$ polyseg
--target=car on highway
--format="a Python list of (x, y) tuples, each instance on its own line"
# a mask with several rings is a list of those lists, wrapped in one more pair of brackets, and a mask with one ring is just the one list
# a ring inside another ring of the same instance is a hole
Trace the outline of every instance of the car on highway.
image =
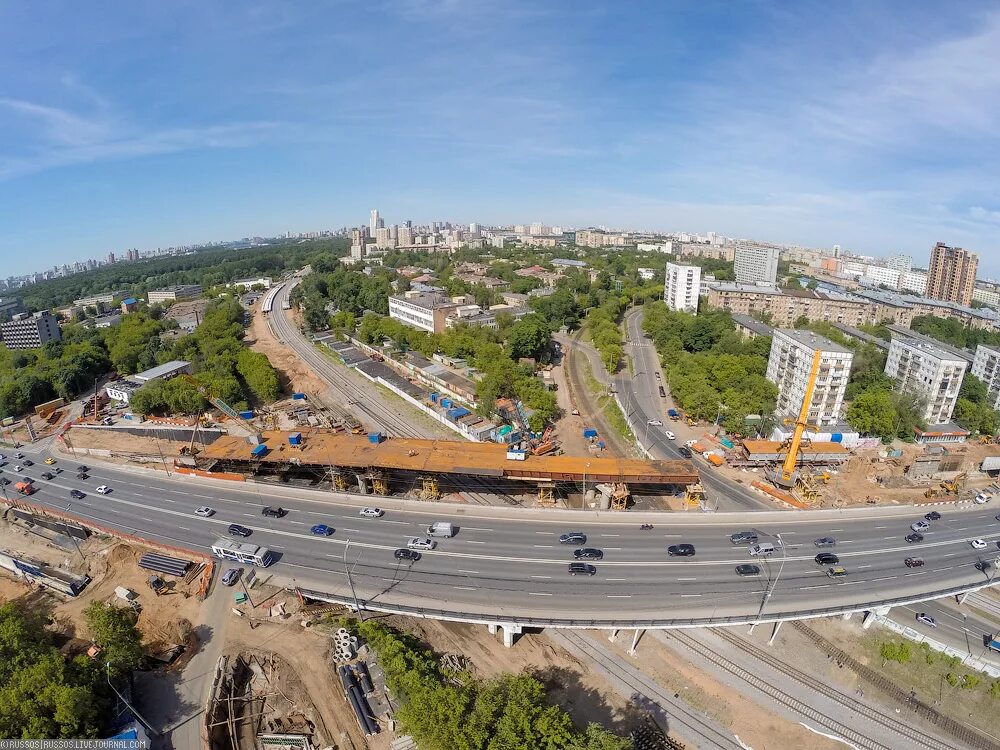
[(85, 465), (80, 465), (76, 467), (76, 471), (79, 472), (84, 473), (89, 471), (89, 467)]
[(1000, 514), (998, 514), (995, 516), (995, 520), (1000, 521)]
[(412, 562), (418, 561), (421, 557), (420, 553), (410, 549), (403, 548), (395, 549), (394, 556), (396, 560), (406, 560)]
[(970, 541), (970, 545), (975, 549), (979, 550), (987, 548), (987, 543), (982, 539), (975, 539)]
[(930, 528), (930, 524), (924, 520), (919, 520), (910, 525), (911, 531), (919, 533), (924, 532)]
[(434, 540), (427, 538), (414, 537), (407, 540), (407, 546), (409, 549), (424, 550), (433, 550), (437, 544)]
[(81, 472), (76, 475), (77, 478), (81, 480), (85, 480), (89, 479), (89, 475), (86, 473)]
[(377, 518), (381, 517), (385, 513), (382, 509), (375, 507), (365, 507), (360, 510), (359, 513), (360, 516), (368, 518)]
[(942, 517), (941, 513), (937, 511), (932, 511), (924, 515), (924, 519), (928, 521), (933, 521), (940, 520)]
[(212, 516), (215, 514), (215, 510), (213, 508), (206, 506), (200, 506), (193, 512), (198, 516), (207, 518)]
[(574, 550), (573, 555), (576, 560), (599, 560), (603, 559), (603, 551), (596, 548), (582, 548)]
[(264, 506), (261, 511), (263, 516), (275, 518), (281, 518), (287, 514), (286, 510), (279, 506)]
[(828, 577), (833, 578), (837, 578), (846, 577), (848, 573), (845, 567), (836, 566), (838, 567), (832, 567), (827, 570)]
[(979, 561), (974, 564), (975, 569), (981, 572), (986, 573), (992, 569), (992, 564), (988, 561)]
[(225, 572), (221, 579), (222, 584), (226, 586), (233, 586), (240, 578), (242, 574), (242, 568), (231, 568)]
[(677, 556), (686, 557), (695, 555), (695, 549), (694, 545), (687, 543), (677, 544), (668, 546), (667, 550), (668, 556)]
[(692, 453), (689, 447), (684, 446), (678, 447), (678, 452), (682, 457), (687, 458), (692, 458)]
[(814, 558), (816, 563), (820, 565), (835, 565), (839, 563), (839, 558), (836, 554), (830, 553), (819, 553)]
[(24, 458), (24, 454), (20, 452), (18, 452), (14, 454), (14, 458), (19, 460)]
[(730, 540), (732, 544), (748, 545), (756, 543), (758, 540), (758, 536), (756, 532), (752, 531), (742, 531), (730, 535)]
[(29, 467), (33, 466), (34, 464), (35, 463), (31, 460), (26, 458), (22, 462), (24, 466)]
[(22, 472), (24, 467), (21, 465), (15, 465), (14, 468), (15, 472)]
[(587, 540), (586, 535), (582, 532), (570, 532), (560, 535), (559, 540), (559, 544), (585, 544)]
[(568, 573), (571, 575), (583, 575), (592, 576), (596, 574), (597, 569), (594, 565), (582, 562), (571, 562), (568, 567)]
[(70, 491), (71, 497), (78, 499), (82, 499), (86, 496), (81, 490), (74, 489)]
[(671, 431), (667, 430), (669, 431), (665, 431), (665, 435), (667, 439), (672, 441), (676, 439), (676, 438), (675, 434)]
[(231, 524), (228, 528), (228, 534), (232, 536), (244, 537), (248, 537), (252, 534), (252, 530), (239, 524)]
[(924, 535), (917, 533), (912, 533), (905, 536), (904, 539), (907, 543), (916, 543), (924, 541)]
[(655, 377), (657, 380), (661, 380), (661, 375), (659, 371), (655, 371), (654, 373)]
[(929, 627), (936, 628), (937, 624), (935, 618), (925, 613), (921, 612), (916, 615), (916, 621), (925, 625)]
[(658, 419), (651, 419), (647, 421), (647, 425), (654, 426), (662, 426), (662, 421)]
[(835, 538), (826, 536), (828, 537), (822, 537), (814, 540), (814, 547), (821, 548), (833, 547), (837, 544)]
[(736, 574), (742, 577), (752, 577), (759, 576), (761, 572), (761, 568), (759, 566), (751, 564), (742, 564), (735, 567)]
[(904, 560), (904, 564), (909, 568), (920, 567), (924, 566), (924, 562), (921, 558), (909, 557)]
[(48, 465), (54, 465), (56, 462), (55, 458), (49, 457), (45, 459), (44, 463)]
[(0, 486), (6, 486), (11, 484), (11, 480), (8, 479), (4, 477), (0, 477)]
[(112, 490), (106, 485), (101, 485), (96, 488), (96, 492), (103, 495), (109, 494)]
[(987, 493), (983, 492), (976, 495), (974, 499), (974, 504), (984, 504), (990, 501), (993, 497), (992, 493)]
[(310, 531), (313, 535), (322, 536), (331, 536), (335, 530), (331, 527), (325, 524), (316, 524), (311, 527)]
[(54, 475), (52, 473), (48, 472), (44, 472), (41, 474), (41, 478), (46, 480), (50, 480), (54, 479)]
[(658, 388), (659, 395), (664, 398), (666, 397), (666, 393), (664, 388), (661, 384)]
[(777, 552), (777, 548), (774, 543), (766, 542), (750, 545), (748, 551), (751, 556), (760, 557), (769, 557)]

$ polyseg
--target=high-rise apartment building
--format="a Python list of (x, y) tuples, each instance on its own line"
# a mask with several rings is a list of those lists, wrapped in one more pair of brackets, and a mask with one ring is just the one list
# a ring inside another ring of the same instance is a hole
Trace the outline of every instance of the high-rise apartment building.
[(951, 419), (968, 363), (965, 359), (925, 340), (893, 333), (891, 339), (884, 373), (894, 379), (897, 390), (911, 394), (923, 400), (925, 404), (922, 416), (928, 424), (937, 425), (948, 423)]
[(22, 349), (37, 348), (50, 341), (58, 341), (62, 338), (57, 318), (46, 310), (38, 312), (33, 315), (27, 312), (14, 315), (11, 320), (0, 324), (0, 333), (2, 333), (3, 344), (9, 349)]
[(759, 246), (741, 246), (736, 248), (734, 259), (735, 282), (743, 284), (776, 286), (778, 260), (779, 262), (779, 248)]
[(932, 299), (955, 302), (970, 307), (978, 268), (978, 255), (960, 248), (951, 247), (939, 242), (932, 249), (928, 272), (928, 280), (925, 295)]
[(109, 252), (107, 258), (107, 262), (109, 265), (113, 265), (116, 261), (116, 257), (114, 252)]
[(413, 234), (412, 227), (408, 226), (403, 226), (398, 229), (398, 246), (409, 246), (413, 244)]
[(700, 267), (671, 263), (667, 263), (664, 293), (664, 300), (669, 309), (697, 314), (700, 291)]
[(1000, 349), (979, 344), (976, 349), (974, 360), (970, 372), (987, 387), (988, 398), (994, 409), (1000, 409)]
[(381, 226), (381, 221), (378, 209), (371, 209), (370, 215), (369, 236), (375, 237), (377, 229)]
[(807, 420), (810, 425), (825, 426), (838, 423), (853, 357), (853, 351), (826, 338), (806, 330), (788, 329), (775, 329), (773, 335), (766, 377), (777, 385), (779, 390), (775, 411), (776, 415), (797, 418), (801, 412), (816, 355), (819, 359)]
[(912, 270), (912, 258), (910, 255), (900, 254), (896, 254), (886, 258), (886, 266), (902, 274)]

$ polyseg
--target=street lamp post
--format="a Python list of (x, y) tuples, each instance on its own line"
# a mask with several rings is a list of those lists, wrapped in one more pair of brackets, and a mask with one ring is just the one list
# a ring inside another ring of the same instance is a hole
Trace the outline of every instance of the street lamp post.
[(353, 581), (352, 572), (351, 568), (348, 564), (348, 554), (350, 543), (350, 538), (346, 542), (344, 550), (344, 561), (345, 569), (349, 584), (355, 604), (356, 609), (360, 622), (364, 621), (363, 611), (360, 605), (359, 601)]
[(777, 573), (772, 581), (769, 581), (766, 587), (758, 613), (757, 619), (759, 620), (767, 603), (773, 594), (775, 588), (780, 578), (786, 559), (786, 550), (782, 542), (780, 532), (773, 535), (758, 530), (758, 534), (766, 536), (773, 536), (777, 541), (782, 553), (782, 558)]

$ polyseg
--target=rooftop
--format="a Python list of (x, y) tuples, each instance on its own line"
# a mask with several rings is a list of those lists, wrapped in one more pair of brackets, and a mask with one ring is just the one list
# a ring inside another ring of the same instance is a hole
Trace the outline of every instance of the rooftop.
[(887, 326), (894, 337), (908, 338), (922, 345), (924, 349), (936, 349), (942, 354), (941, 359), (959, 359), (964, 360), (971, 364), (974, 360), (975, 356), (973, 351), (950, 345), (905, 327), (895, 324), (891, 324)]
[(174, 360), (131, 376), (137, 381), (144, 382), (168, 376), (190, 367), (190, 362), (178, 360)]
[(841, 353), (853, 353), (851, 349), (843, 346), (825, 337), (808, 330), (798, 329), (790, 329), (782, 328), (774, 331), (796, 342), (813, 350), (819, 350), (824, 352)]
[(415, 292), (411, 291), (403, 295), (394, 295), (390, 296), (390, 300), (395, 300), (401, 303), (406, 303), (429, 310), (452, 306), (455, 305), (450, 299), (443, 295), (431, 292)]
[(738, 325), (743, 327), (759, 335), (769, 336), (773, 335), (774, 328), (766, 323), (751, 316), (736, 313), (731, 315), (732, 320)]

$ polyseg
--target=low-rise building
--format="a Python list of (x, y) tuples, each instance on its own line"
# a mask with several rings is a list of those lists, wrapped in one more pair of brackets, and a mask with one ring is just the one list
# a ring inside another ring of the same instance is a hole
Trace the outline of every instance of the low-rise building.
[(432, 333), (441, 333), (446, 329), (448, 316), (459, 306), (445, 296), (434, 293), (419, 292), (411, 290), (401, 295), (393, 295), (389, 297), (389, 317), (412, 327)]
[(174, 285), (148, 292), (147, 299), (150, 304), (161, 302), (171, 302), (200, 296), (203, 291), (202, 285), (187, 284), (189, 285)]
[(773, 332), (766, 377), (779, 388), (775, 414), (796, 419), (801, 412), (817, 355), (818, 359), (807, 419), (809, 424), (824, 426), (838, 422), (853, 358), (851, 350), (808, 330), (778, 329)]
[(768, 315), (775, 326), (787, 328), (792, 327), (801, 316), (812, 322), (821, 321), (843, 323), (854, 326), (891, 322), (909, 326), (915, 310), (910, 303), (896, 295), (886, 295), (883, 300), (876, 297), (885, 293), (872, 291), (855, 294), (847, 294), (830, 291), (787, 289), (722, 282), (709, 285), (708, 302), (710, 307), (727, 310), (733, 313), (747, 315)]
[(260, 277), (258, 278), (254, 278), (240, 279), (232, 282), (229, 286), (234, 287), (242, 291), (248, 291), (254, 286), (259, 285), (264, 289), (268, 289), (273, 285), (273, 281), (271, 277)]
[(191, 373), (191, 362), (179, 360), (175, 360), (157, 366), (133, 375), (132, 379), (142, 384), (155, 380), (167, 380), (179, 375)]
[(639, 277), (644, 280), (651, 280), (655, 279), (660, 272), (657, 268), (651, 268), (639, 267), (638, 270)]
[(926, 423), (938, 425), (950, 422), (968, 363), (967, 359), (958, 356), (937, 345), (911, 336), (899, 334), (894, 331), (890, 343), (885, 370), (885, 374), (894, 379), (896, 389), (916, 396), (924, 401), (923, 418)]
[(0, 332), (4, 345), (9, 349), (27, 349), (40, 347), (50, 341), (60, 341), (61, 333), (56, 316), (52, 315), (50, 311), (45, 310), (32, 314), (26, 312), (13, 315), (9, 321), (0, 324)]
[(733, 321), (737, 332), (741, 334), (744, 338), (752, 339), (759, 336), (770, 337), (774, 334), (774, 328), (760, 320), (746, 315), (737, 314), (730, 314)]
[(135, 313), (138, 309), (138, 300), (134, 297), (128, 297), (123, 299), (121, 305), (121, 312), (124, 314)]

